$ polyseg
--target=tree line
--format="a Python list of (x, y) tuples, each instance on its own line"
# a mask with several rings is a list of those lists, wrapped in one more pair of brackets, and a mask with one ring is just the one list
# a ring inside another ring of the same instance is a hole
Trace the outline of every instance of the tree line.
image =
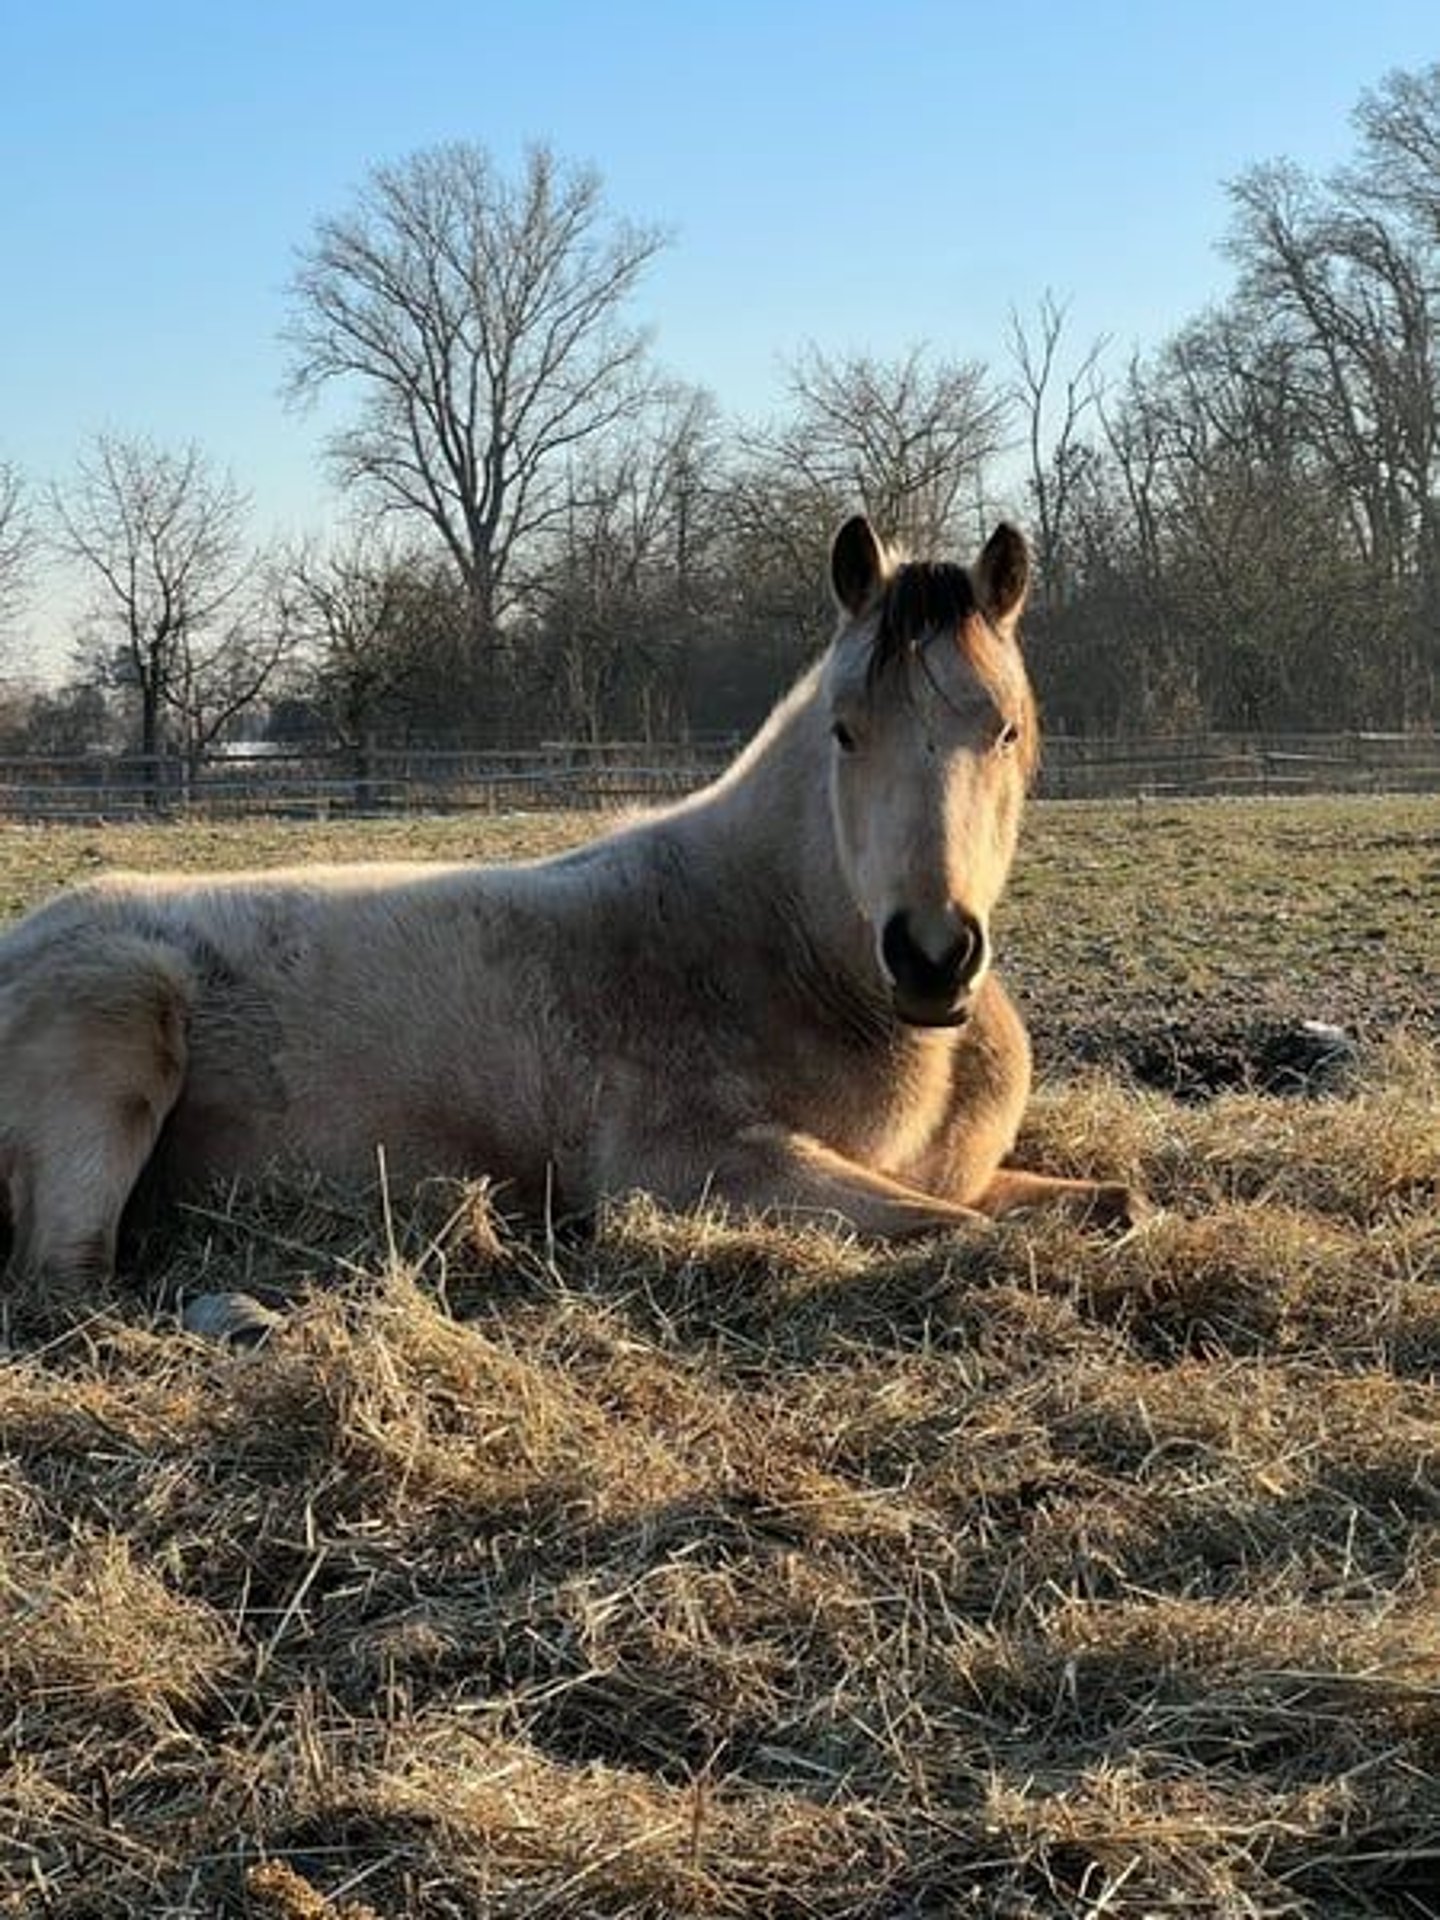
[(720, 734), (749, 727), (829, 628), (821, 582), (830, 532), (857, 505), (913, 552), (968, 553), (1003, 507), (1027, 523), (1039, 563), (1029, 649), (1050, 726), (1078, 733), (1433, 726), (1440, 632), (1440, 64), (1390, 76), (1359, 101), (1351, 160), (1323, 178), (1281, 162), (1258, 165), (1228, 186), (1230, 290), (1158, 348), (1120, 362), (1108, 341), (1076, 341), (1061, 301), (1015, 313), (1001, 364), (921, 345), (892, 358), (809, 346), (788, 364), (784, 407), (764, 424), (726, 420), (710, 393), (666, 374), (634, 316), (637, 291), (667, 236), (613, 212), (597, 175), (537, 146), (510, 177), (476, 144), (450, 144), (375, 170), (354, 203), (313, 230), (293, 278), (284, 340), (289, 394), (299, 404), (333, 390), (347, 405), (324, 453), (349, 514), (339, 536), (258, 546), (248, 496), (205, 450), (112, 433), (97, 436), (66, 479), (38, 489), (0, 461), (0, 623), (18, 617), (47, 549), (74, 568), (90, 594), (66, 685), (41, 691), (12, 678), (0, 712), (0, 747), (62, 753), (109, 743), (192, 767), (235, 732), (331, 742), (363, 761), (381, 745)]

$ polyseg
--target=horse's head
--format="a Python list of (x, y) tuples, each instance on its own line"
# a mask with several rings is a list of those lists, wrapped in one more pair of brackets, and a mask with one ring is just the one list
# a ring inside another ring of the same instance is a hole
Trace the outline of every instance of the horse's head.
[(1016, 634), (1026, 590), (1029, 560), (1022, 536), (1007, 524), (995, 529), (974, 567), (896, 562), (862, 516), (842, 526), (832, 551), (832, 582), (843, 618), (821, 680), (820, 698), (831, 735), (831, 804), (841, 866), (857, 906), (873, 933), (875, 956), (900, 1018), (918, 1026), (959, 1025), (990, 960), (989, 921), (1013, 856), (1024, 794), (1037, 752), (1036, 713)]

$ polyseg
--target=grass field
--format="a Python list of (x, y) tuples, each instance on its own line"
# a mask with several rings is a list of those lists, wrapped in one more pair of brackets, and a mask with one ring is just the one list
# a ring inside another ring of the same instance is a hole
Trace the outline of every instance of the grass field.
[[(1440, 805), (1399, 799), (1036, 808), (998, 938), (1037, 1035), (1044, 1076), (1023, 1144), (1034, 1164), (1140, 1179), (1164, 1212), (1119, 1242), (1038, 1220), (885, 1253), (829, 1235), (619, 1207), (585, 1235), (519, 1237), (495, 1223), (480, 1189), (438, 1188), (402, 1205), (308, 1189), (225, 1193), (188, 1215), (132, 1280), (76, 1318), (11, 1285), (0, 1379), (0, 1912), (106, 1916), (794, 1916), (1440, 1916), (1440, 1172), (1435, 967)], [(586, 830), (572, 818), (349, 825), (10, 830), (0, 835), (0, 912), (97, 868), (547, 851)], [(1269, 1037), (1304, 1017), (1340, 1023), (1358, 1039), (1356, 1068), (1340, 1092), (1305, 1099), (1258, 1091)], [(229, 1286), (295, 1304), (266, 1346), (235, 1353), (177, 1333), (177, 1298)]]

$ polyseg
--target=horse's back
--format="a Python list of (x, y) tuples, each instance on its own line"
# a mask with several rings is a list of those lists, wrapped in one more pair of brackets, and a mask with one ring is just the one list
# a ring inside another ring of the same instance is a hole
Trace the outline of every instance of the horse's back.
[(4, 1058), (6, 1018), (32, 1035), (41, 1052), (65, 1016), (76, 967), (112, 1004), (96, 1011), (92, 1049), (124, 1025), (122, 1003), (144, 954), (171, 969), (187, 1039), (185, 1079), (160, 1145), (166, 1184), (188, 1186), (208, 1175), (255, 1172), (271, 1162), (291, 1162), (347, 1179), (374, 1177), (381, 1148), (398, 1178), (431, 1172), (480, 1173), (533, 1185), (543, 1129), (542, 1098), (521, 1006), (528, 988), (512, 963), (517, 921), (534, 918), (505, 870), (388, 864), (209, 876), (113, 874), (58, 897), (0, 940), (0, 1129), (24, 1099)]

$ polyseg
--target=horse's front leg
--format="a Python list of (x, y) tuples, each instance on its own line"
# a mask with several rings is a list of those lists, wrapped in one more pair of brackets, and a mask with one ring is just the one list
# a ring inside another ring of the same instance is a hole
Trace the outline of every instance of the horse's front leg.
[(1029, 1038), (1015, 1006), (994, 974), (986, 978), (974, 1015), (956, 1050), (952, 1109), (937, 1141), (912, 1169), (918, 1182), (989, 1218), (1023, 1210), (1056, 1209), (1091, 1226), (1126, 1229), (1149, 1217), (1155, 1211), (1140, 1192), (1124, 1183), (1053, 1177), (1008, 1165), (1032, 1086)]
[(744, 1210), (823, 1222), (842, 1221), (867, 1239), (895, 1240), (957, 1229), (986, 1229), (989, 1223), (980, 1211), (942, 1198), (861, 1165), (808, 1136), (781, 1127), (759, 1126), (747, 1129), (706, 1179), (705, 1195)]
[(1089, 1226), (1125, 1231), (1152, 1216), (1154, 1208), (1139, 1190), (1125, 1183), (1053, 1177), (1011, 1167), (1003, 1167), (994, 1173), (988, 1184), (971, 1202), (976, 1211), (990, 1218), (1036, 1208), (1056, 1209)]

